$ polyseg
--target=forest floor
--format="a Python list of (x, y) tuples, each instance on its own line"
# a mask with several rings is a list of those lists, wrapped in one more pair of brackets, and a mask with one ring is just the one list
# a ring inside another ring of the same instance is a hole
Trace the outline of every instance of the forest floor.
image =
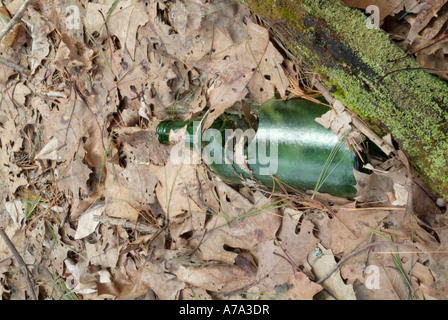
[[(364, 186), (355, 199), (346, 199), (308, 190), (296, 193), (284, 193), (257, 185), (236, 185), (225, 183), (199, 162), (175, 163), (170, 157), (171, 146), (158, 143), (156, 127), (162, 120), (204, 117), (206, 127), (225, 112), (231, 111), (244, 117), (277, 93), (283, 100), (298, 96), (312, 101), (317, 94), (329, 95), (319, 84), (319, 77), (296, 60), (288, 57), (260, 20), (238, 1), (178, 0), (105, 0), (35, 1), (6, 0), (0, 8), (2, 29), (26, 2), (27, 6), (20, 21), (0, 40), (0, 87), (1, 91), (0, 122), (0, 298), (16, 300), (31, 299), (218, 299), (284, 300), (289, 299), (369, 299), (447, 299), (448, 221), (445, 202), (411, 177), (409, 165), (399, 149), (386, 161), (366, 164), (374, 172), (359, 176), (358, 184)], [(366, 14), (404, 50), (414, 55), (420, 66), (448, 81), (447, 1), (381, 0), (344, 0), (357, 11), (376, 4), (372, 15)], [(337, 126), (351, 125), (351, 116), (338, 101), (331, 101), (328, 111), (339, 115)], [(328, 116), (319, 122), (330, 127)], [(358, 137), (368, 133), (357, 130)]]

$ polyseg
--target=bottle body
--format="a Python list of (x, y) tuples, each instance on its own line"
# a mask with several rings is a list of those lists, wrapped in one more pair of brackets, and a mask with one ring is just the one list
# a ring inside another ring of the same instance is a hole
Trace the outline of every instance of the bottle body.
[[(354, 169), (358, 169), (358, 158), (348, 149), (345, 141), (340, 142), (336, 134), (317, 123), (314, 119), (321, 116), (328, 111), (328, 107), (302, 99), (297, 98), (284, 101), (273, 98), (259, 107), (259, 117), (257, 130), (241, 130), (237, 132), (224, 129), (225, 123), (218, 123), (206, 137), (207, 145), (201, 145), (203, 159), (213, 171), (225, 180), (234, 183), (240, 183), (245, 179), (257, 180), (264, 185), (277, 191), (285, 189), (289, 191), (299, 191), (314, 190), (319, 185), (318, 191), (348, 198), (353, 198), (356, 194)], [(192, 137), (187, 137), (190, 142)]]

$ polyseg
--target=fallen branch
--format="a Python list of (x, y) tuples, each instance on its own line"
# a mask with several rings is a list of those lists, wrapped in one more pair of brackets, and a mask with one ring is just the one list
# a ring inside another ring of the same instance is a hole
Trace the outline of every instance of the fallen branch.
[(0, 42), (6, 34), (17, 24), (23, 15), (26, 9), (31, 2), (35, 0), (26, 0), (19, 9), (14, 16), (3, 29), (0, 33)]
[(135, 230), (142, 233), (152, 234), (158, 232), (159, 230), (160, 229), (148, 224), (138, 223), (133, 222), (126, 219), (122, 219), (118, 218), (103, 216), (94, 216), (94, 220), (96, 221), (100, 221), (102, 223), (108, 223), (108, 224), (120, 226), (126, 229), (130, 229)]
[(0, 58), (0, 63), (10, 68), (14, 71), (23, 75), (26, 77), (28, 77), (30, 72), (21, 66), (10, 61)]

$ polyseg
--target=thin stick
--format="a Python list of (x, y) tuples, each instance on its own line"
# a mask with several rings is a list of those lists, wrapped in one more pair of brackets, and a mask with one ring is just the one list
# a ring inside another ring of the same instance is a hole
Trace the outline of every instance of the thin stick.
[[(147, 246), (148, 250), (150, 249), (152, 244), (157, 237), (169, 226), (170, 221), (171, 220), (167, 219), (166, 224), (152, 237)], [(152, 255), (154, 249), (152, 248), (150, 252), (150, 253), (146, 259), (147, 262), (151, 259)]]
[(137, 224), (134, 222), (124, 219), (117, 218), (104, 216), (94, 216), (94, 221), (99, 221), (103, 223), (108, 223), (112, 225), (117, 225), (127, 229), (134, 229), (142, 233), (147, 233), (149, 234), (158, 232), (160, 229), (157, 228), (145, 223), (139, 223)]
[(19, 265), (21, 269), (24, 274), (30, 293), (32, 300), (37, 300), (34, 290), (34, 288), (30, 278), (31, 273), (27, 267), (26, 264), (22, 258), (12, 242), (6, 233), (3, 228), (0, 228), (0, 235), (4, 241), (7, 245), (9, 249), (13, 254)]
[(1, 58), (0, 59), (0, 63), (10, 68), (14, 71), (23, 75), (26, 77), (30, 76), (29, 75), (29, 74), (28, 70), (27, 70), (21, 66), (5, 59)]
[(315, 283), (320, 284), (326, 280), (336, 271), (340, 268), (340, 266), (348, 260), (357, 255), (372, 247), (376, 246), (387, 245), (399, 246), (414, 247), (411, 245), (403, 244), (399, 243), (395, 243), (386, 241), (377, 241), (379, 242), (374, 242), (367, 245), (351, 253), (339, 261), (327, 274), (318, 281)]
[(25, 11), (28, 6), (33, 0), (26, 0), (19, 9), (14, 16), (9, 22), (3, 29), (0, 33), (0, 42), (6, 34), (18, 23)]

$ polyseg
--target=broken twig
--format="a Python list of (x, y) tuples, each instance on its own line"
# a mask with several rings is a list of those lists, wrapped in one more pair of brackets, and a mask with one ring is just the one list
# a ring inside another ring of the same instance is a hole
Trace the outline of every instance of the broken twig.
[(28, 6), (33, 0), (26, 0), (19, 9), (14, 16), (3, 29), (0, 33), (0, 42), (6, 34), (17, 24), (23, 15), (25, 11)]
[(28, 78), (29, 74), (28, 70), (27, 70), (21, 66), (10, 61), (0, 58), (0, 63), (10, 68), (14, 71), (23, 75)]
[(151, 225), (142, 223), (137, 223), (124, 219), (117, 218), (105, 216), (96, 216), (95, 214), (94, 219), (95, 221), (99, 221), (103, 223), (108, 223), (108, 224), (120, 226), (126, 229), (132, 229), (142, 233), (147, 233), (149, 234), (153, 233), (153, 234), (159, 231), (159, 229)]

